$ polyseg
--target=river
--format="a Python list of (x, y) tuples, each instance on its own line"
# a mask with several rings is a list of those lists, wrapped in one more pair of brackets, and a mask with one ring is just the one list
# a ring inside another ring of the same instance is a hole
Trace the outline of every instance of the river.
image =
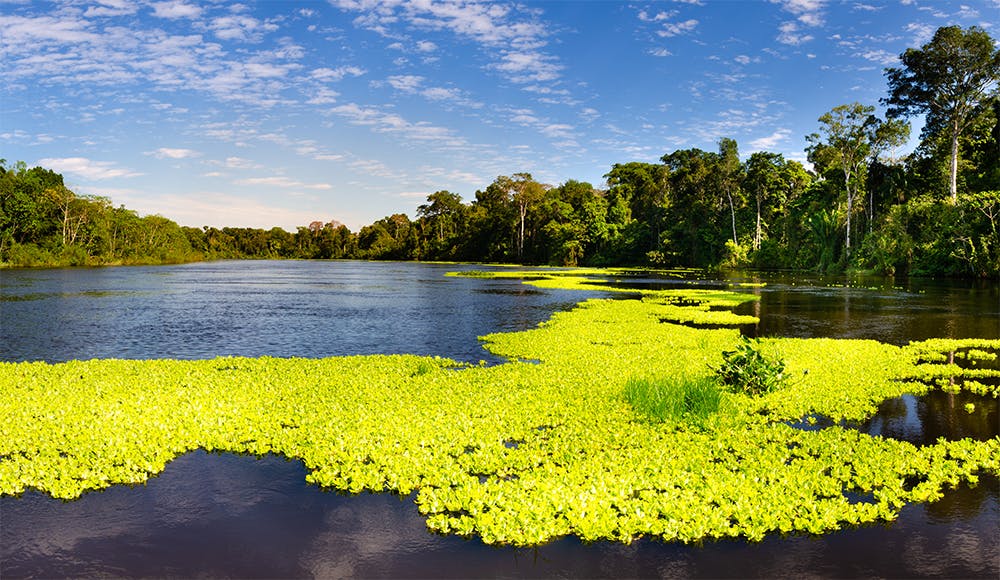
[[(485, 546), (481, 541), (429, 534), (411, 499), (384, 494), (340, 495), (305, 484), (303, 464), (272, 456), (257, 458), (197, 451), (178, 458), (143, 487), (119, 486), (66, 503), (32, 492), (0, 499), (0, 577), (106, 576), (317, 577), (998, 577), (1000, 573), (1000, 483), (993, 476), (949, 492), (939, 502), (906, 506), (897, 521), (814, 536), (771, 536), (759, 543), (731, 540), (691, 546), (641, 540), (628, 545), (605, 542), (586, 544), (570, 537), (533, 549)], [(318, 357), (378, 353), (411, 353), (499, 363), (476, 342), (479, 335), (528, 328), (596, 293), (541, 290), (508, 280), (444, 277), (445, 272), (474, 266), (392, 263), (290, 262), (220, 262), (158, 267), (0, 271), (0, 359), (60, 361), (95, 358), (207, 358), (221, 355)], [(751, 335), (877, 339), (895, 344), (935, 337), (1000, 338), (1000, 287), (995, 283), (826, 279), (754, 274), (721, 279), (641, 277), (623, 282), (638, 287), (713, 287), (762, 282), (764, 286), (740, 286), (740, 291), (760, 293), (761, 301), (740, 308), (761, 317), (761, 323), (742, 330)], [(889, 409), (880, 429), (894, 421), (921, 432), (938, 407), (911, 400)]]

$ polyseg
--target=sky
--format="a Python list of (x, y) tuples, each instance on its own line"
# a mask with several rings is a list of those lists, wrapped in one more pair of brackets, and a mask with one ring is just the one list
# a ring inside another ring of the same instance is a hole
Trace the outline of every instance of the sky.
[(805, 136), (819, 130), (818, 117), (838, 105), (856, 102), (878, 106), (887, 91), (884, 68), (898, 65), (898, 54), (926, 43), (940, 25), (979, 26), (1000, 41), (1000, 0), (665, 0), (659, 1), (563, 0), (500, 2), (461, 0), (350, 0), (306, 1), (82, 0), (36, 1), (0, 0), (0, 158), (58, 170), (77, 194), (104, 196), (143, 215), (159, 214), (186, 226), (282, 227), (290, 231), (314, 221), (340, 221), (355, 231), (388, 215), (405, 212), (412, 218), (429, 193), (447, 189), (468, 202), (498, 176), (524, 172), (552, 186), (573, 179), (602, 187), (613, 163), (653, 162), (678, 149), (716, 150), (720, 138), (736, 138), (743, 158), (764, 149), (804, 162)]

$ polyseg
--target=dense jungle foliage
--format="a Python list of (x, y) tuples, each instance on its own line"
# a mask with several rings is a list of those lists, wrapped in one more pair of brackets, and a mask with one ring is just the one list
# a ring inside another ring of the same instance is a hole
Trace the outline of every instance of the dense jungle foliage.
[[(142, 217), (101, 197), (76, 195), (64, 185), (62, 176), (49, 170), (0, 161), (0, 262), (15, 266), (142, 263), (224, 258), (346, 258), (404, 260), (453, 260), (569, 265), (641, 265), (815, 269), (827, 272), (858, 268), (893, 274), (1000, 277), (1000, 52), (988, 34), (979, 28), (942, 27), (925, 46), (901, 54), (901, 67), (887, 69), (886, 119), (877, 118), (873, 104), (845, 103), (822, 115), (806, 150), (812, 170), (777, 153), (758, 151), (741, 160), (736, 140), (720, 138), (717, 151), (687, 149), (665, 154), (658, 163), (631, 161), (612, 165), (603, 188), (572, 179), (555, 187), (537, 182), (527, 172), (498, 177), (468, 203), (450, 191), (436, 191), (418, 208), (416, 219), (396, 213), (354, 232), (336, 221), (316, 221), (291, 233), (281, 229), (182, 227), (161, 216)], [(925, 120), (918, 147), (909, 155), (897, 156), (895, 150), (909, 140), (909, 117), (919, 115)]]

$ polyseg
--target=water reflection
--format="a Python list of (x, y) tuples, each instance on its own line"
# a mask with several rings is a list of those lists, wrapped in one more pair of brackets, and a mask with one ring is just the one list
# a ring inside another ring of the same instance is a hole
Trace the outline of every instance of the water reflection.
[(499, 361), (480, 346), (478, 337), (492, 332), (522, 330), (548, 319), (554, 311), (566, 309), (597, 293), (540, 290), (524, 286), (519, 280), (483, 280), (445, 277), (447, 271), (473, 268), (465, 265), (346, 262), (218, 262), (159, 267), (46, 270), (0, 270), (0, 307), (3, 311), (3, 331), (0, 335), (0, 361), (39, 360), (56, 361), (96, 358), (166, 358), (197, 359), (228, 355), (248, 356), (315, 357), (361, 354), (413, 354), (445, 356), (466, 362)]
[(891, 278), (802, 278), (776, 274), (759, 274), (754, 276), (734, 275), (728, 280), (734, 283), (763, 283), (763, 287), (742, 290), (761, 296), (759, 303), (746, 304), (737, 309), (737, 313), (752, 314), (760, 319), (760, 323), (742, 328), (748, 336), (817, 337), (867, 339), (898, 345), (933, 338), (1000, 338), (1000, 285), (986, 281), (959, 281), (913, 280), (897, 286)]
[(0, 546), (0, 571), (4, 578), (69, 576), (288, 577), (799, 577), (996, 577), (1000, 570), (995, 541), (1000, 531), (1000, 481), (985, 476), (977, 487), (962, 486), (935, 504), (906, 506), (897, 522), (844, 530), (821, 536), (768, 537), (758, 545), (734, 540), (690, 546), (643, 540), (627, 545), (602, 542), (586, 545), (571, 537), (537, 548), (489, 547), (479, 541), (429, 534), (411, 499), (386, 494), (349, 496), (322, 491), (305, 483), (303, 464), (272, 456), (260, 458), (197, 451), (176, 459), (160, 476), (137, 488), (117, 487), (65, 503), (30, 492), (21, 498), (0, 498), (4, 524)]
[[(876, 415), (858, 427), (863, 433), (906, 441), (920, 446), (935, 444), (939, 439), (956, 440), (967, 438), (984, 441), (1000, 436), (1000, 405), (996, 398), (965, 393), (947, 393), (940, 391), (932, 391), (922, 396), (906, 395), (885, 401), (880, 405)], [(971, 410), (965, 406), (972, 404)]]

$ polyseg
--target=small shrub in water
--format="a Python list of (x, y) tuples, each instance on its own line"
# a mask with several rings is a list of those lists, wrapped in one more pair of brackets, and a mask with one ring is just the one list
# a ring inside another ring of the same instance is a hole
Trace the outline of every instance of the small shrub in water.
[(684, 421), (696, 424), (700, 424), (709, 416), (717, 411), (719, 407), (721, 394), (713, 377), (685, 377), (664, 379), (636, 378), (630, 379), (625, 386), (625, 398), (639, 412), (659, 421)]
[(751, 340), (745, 337), (741, 337), (741, 343), (737, 345), (736, 350), (723, 352), (724, 362), (719, 368), (715, 369), (716, 375), (722, 383), (731, 387), (737, 392), (741, 392), (753, 396), (765, 394), (779, 387), (783, 383), (785, 365), (783, 361), (771, 359), (763, 354), (758, 339)]

